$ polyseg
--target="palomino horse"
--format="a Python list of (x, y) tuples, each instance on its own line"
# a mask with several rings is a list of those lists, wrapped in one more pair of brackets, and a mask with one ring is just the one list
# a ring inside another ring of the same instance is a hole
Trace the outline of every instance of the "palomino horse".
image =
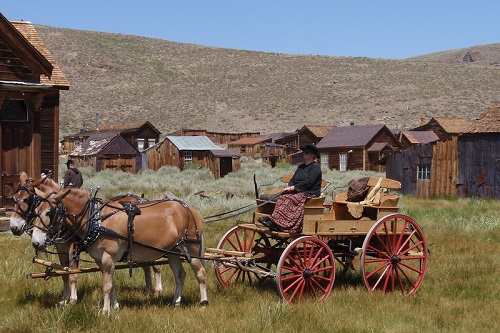
[[(40, 204), (41, 200), (52, 193), (56, 193), (60, 191), (59, 185), (50, 178), (46, 177), (35, 180), (31, 179), (23, 170), (20, 175), (20, 182), (18, 188), (13, 197), (14, 201), (14, 208), (10, 218), (10, 229), (14, 235), (20, 236), (24, 233), (31, 234), (32, 224), (35, 217), (35, 209)], [(76, 274), (62, 275), (63, 285), (63, 296), (60, 302), (61, 305), (73, 304), (77, 302), (77, 290), (76, 286), (77, 278)], [(61, 265), (66, 266), (72, 265), (73, 269), (77, 267), (77, 263), (70, 259), (73, 252), (73, 238), (67, 238), (62, 241), (58, 241), (54, 243)], [(136, 202), (142, 202), (142, 199), (132, 194), (127, 194), (107, 199), (107, 202), (129, 201)], [(152, 266), (155, 273), (155, 292), (159, 292), (162, 290), (160, 266)], [(153, 290), (152, 277), (150, 267), (143, 267), (145, 275), (146, 287), (147, 292)]]
[(103, 275), (103, 290), (104, 298), (102, 312), (109, 313), (111, 309), (118, 309), (114, 280), (115, 264), (122, 259), (131, 262), (151, 262), (166, 255), (170, 266), (174, 274), (176, 285), (174, 297), (172, 303), (175, 307), (180, 305), (186, 272), (182, 265), (181, 256), (186, 256), (199, 284), (201, 306), (207, 306), (206, 275), (204, 263), (200, 256), (204, 253), (204, 222), (200, 213), (192, 207), (178, 200), (161, 200), (135, 205), (127, 204), (121, 210), (103, 206), (97, 219), (92, 211), (92, 199), (86, 191), (75, 189), (67, 189), (51, 196), (43, 201), (37, 210), (38, 214), (32, 236), (32, 243), (35, 248), (40, 244), (45, 243), (48, 231), (56, 224), (63, 224), (67, 229), (72, 230), (83, 240), (86, 252), (95, 259)]

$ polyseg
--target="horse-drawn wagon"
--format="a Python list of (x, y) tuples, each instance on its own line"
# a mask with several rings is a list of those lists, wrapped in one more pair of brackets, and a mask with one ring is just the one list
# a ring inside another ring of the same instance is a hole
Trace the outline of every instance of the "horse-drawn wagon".
[[(55, 188), (39, 191), (42, 181), (23, 180), (16, 194), (16, 220), (23, 223), (30, 219), (39, 224), (34, 230), (32, 245), (43, 247), (47, 237), (62, 237), (58, 230), (64, 225), (71, 235), (80, 238), (78, 246), (95, 258), (100, 268), (76, 269), (38, 259), (34, 261), (51, 269), (45, 273), (32, 275), (32, 277), (63, 276), (100, 270), (103, 274), (103, 289), (105, 293), (104, 312), (118, 305), (110, 277), (114, 269), (138, 267), (168, 263), (176, 273), (176, 290), (173, 303), (179, 305), (185, 274), (180, 263), (181, 256), (190, 263), (200, 285), (200, 300), (203, 305), (207, 303), (204, 260), (214, 261), (215, 274), (219, 282), (226, 287), (249, 283), (256, 283), (268, 278), (274, 279), (281, 295), (287, 302), (298, 302), (307, 297), (322, 299), (328, 296), (334, 284), (336, 275), (343, 274), (359, 265), (359, 271), (368, 290), (412, 295), (420, 287), (426, 271), (428, 255), (427, 243), (421, 228), (412, 218), (398, 212), (398, 196), (387, 191), (401, 188), (399, 182), (385, 178), (368, 178), (366, 196), (362, 201), (348, 201), (346, 193), (339, 193), (331, 203), (325, 203), (325, 196), (307, 199), (304, 210), (303, 228), (299, 234), (273, 230), (261, 224), (258, 219), (272, 213), (276, 204), (275, 198), (280, 189), (260, 193), (256, 186), (256, 205), (252, 222), (240, 223), (225, 233), (216, 248), (204, 248), (203, 221), (200, 214), (192, 207), (178, 200), (128, 203), (113, 201), (104, 205), (94, 196), (81, 190), (74, 190), (75, 194)], [(157, 234), (160, 228), (167, 238), (162, 238)], [(31, 226), (23, 225), (18, 231), (26, 230)], [(121, 259), (129, 262), (121, 265), (117, 263)], [(167, 261), (154, 260), (167, 256)], [(95, 242), (100, 245), (91, 247)]]
[(255, 283), (267, 278), (273, 278), (282, 297), (289, 302), (299, 302), (306, 297), (312, 297), (320, 299), (327, 297), (333, 287), (337, 270), (342, 274), (358, 266), (363, 282), (369, 290), (410, 295), (416, 292), (420, 286), (426, 271), (428, 255), (427, 243), (421, 228), (414, 220), (403, 214), (398, 213), (398, 196), (388, 192), (400, 188), (400, 182), (389, 179), (372, 177), (367, 180), (366, 197), (356, 202), (348, 201), (347, 193), (338, 193), (331, 204), (325, 204), (325, 196), (308, 199), (305, 205), (303, 227), (300, 233), (293, 234), (273, 230), (261, 224), (257, 219), (267, 216), (273, 212), (276, 201), (272, 199), (275, 192), (257, 193), (257, 207), (255, 211), (253, 223), (246, 223), (235, 226), (224, 235), (218, 245), (218, 249), (233, 251), (240, 256), (250, 254), (251, 260), (220, 261), (215, 264), (215, 271), (217, 278), (222, 285), (227, 287), (247, 283)]

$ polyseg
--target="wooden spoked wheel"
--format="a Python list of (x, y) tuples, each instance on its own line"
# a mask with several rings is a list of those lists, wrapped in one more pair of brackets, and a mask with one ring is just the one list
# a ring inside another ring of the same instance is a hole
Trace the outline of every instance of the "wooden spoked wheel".
[(379, 290), (385, 293), (395, 293), (400, 292), (405, 295), (410, 295), (416, 292), (421, 284), (426, 271), (428, 256), (428, 250), (427, 243), (421, 228), (414, 220), (407, 216), (400, 214), (391, 214), (380, 219), (372, 226), (363, 243), (360, 265), (360, 270), (366, 287), (371, 291)]
[[(265, 269), (269, 269), (272, 264), (265, 261), (264, 254), (255, 252), (255, 247), (270, 247), (270, 242), (267, 236), (254, 231), (241, 228), (237, 226), (229, 230), (221, 239), (217, 247), (219, 249), (242, 252), (253, 253), (255, 254), (252, 263), (257, 265), (262, 264)], [(260, 275), (252, 271), (243, 269), (240, 265), (231, 262), (223, 261), (214, 261), (215, 274), (220, 284), (226, 287), (239, 284), (253, 284), (259, 282), (263, 279)]]
[(335, 275), (335, 261), (333, 253), (326, 243), (320, 239), (315, 237), (306, 236), (293, 240), (287, 247), (282, 254), (278, 263), (276, 274), (276, 282), (281, 295), (288, 303), (299, 303), (302, 299), (311, 297), (321, 300), (328, 296), (333, 286)]

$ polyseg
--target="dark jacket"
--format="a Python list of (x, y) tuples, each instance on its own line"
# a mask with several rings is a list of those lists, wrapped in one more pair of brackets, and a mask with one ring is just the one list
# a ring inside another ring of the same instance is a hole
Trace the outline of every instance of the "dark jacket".
[(64, 178), (64, 188), (72, 187), (73, 188), (79, 188), (82, 186), (83, 182), (83, 178), (81, 172), (76, 168), (68, 168), (66, 172)]
[(301, 192), (308, 196), (312, 197), (316, 197), (320, 196), (321, 192), (321, 188), (322, 174), (321, 168), (319, 164), (314, 162), (307, 165), (304, 163), (300, 165), (295, 172), (292, 178), (288, 184), (290, 186), (295, 186), (296, 192)]

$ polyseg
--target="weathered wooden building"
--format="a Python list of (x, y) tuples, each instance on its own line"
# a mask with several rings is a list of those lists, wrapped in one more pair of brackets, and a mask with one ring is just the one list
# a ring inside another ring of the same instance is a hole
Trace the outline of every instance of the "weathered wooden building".
[(322, 166), (341, 171), (356, 170), (384, 172), (386, 168), (378, 162), (396, 151), (400, 150), (401, 146), (400, 142), (395, 136), (386, 126), (382, 125), (356, 125), (337, 127), (333, 127), (323, 138), (317, 145), (317, 147), (321, 155), (320, 160)]
[(40, 175), (42, 169), (52, 169), (56, 180), (58, 176), (58, 158), (59, 110), (60, 90), (69, 90), (69, 83), (32, 24), (25, 21), (9, 21), (0, 13), (0, 153), (0, 182), (1, 194), (0, 207), (11, 207), (13, 203), (11, 197), (17, 185), (21, 171), (25, 171), (31, 176)]
[(284, 147), (285, 158), (287, 162), (293, 164), (294, 160), (293, 155), (300, 152), (300, 148), (304, 147), (309, 144), (318, 144), (319, 142), (334, 126), (326, 125), (304, 125), (303, 127), (292, 133), (287, 134), (282, 136), (274, 141), (275, 143), (283, 145)]
[(268, 142), (261, 145), (261, 158), (263, 163), (271, 165), (271, 167), (275, 167), (277, 163), (282, 162), (286, 162), (286, 156), (284, 150), (284, 146), (274, 143)]
[(386, 173), (388, 178), (399, 180), (402, 185), (402, 192), (420, 197), (440, 196), (461, 197), (500, 198), (500, 103), (494, 103), (481, 115), (479, 119), (459, 134), (431, 143), (415, 147), (388, 157), (386, 163)]
[(182, 170), (189, 165), (196, 165), (203, 168), (209, 168), (216, 178), (222, 177), (228, 173), (237, 171), (241, 168), (240, 160), (241, 154), (237, 151), (229, 149), (224, 149), (216, 145), (207, 136), (167, 136), (165, 139), (156, 145), (147, 149), (143, 153), (143, 169), (157, 170), (163, 166), (167, 165), (177, 167)]
[(66, 154), (72, 151), (84, 142), (88, 138), (93, 135), (106, 134), (119, 134), (122, 138), (126, 139), (129, 143), (140, 151), (153, 146), (158, 143), (161, 133), (159, 130), (148, 121), (144, 121), (140, 122), (124, 122), (104, 124), (100, 125), (98, 129), (89, 131), (90, 130), (81, 130), (79, 133), (65, 136), (61, 142), (61, 153)]
[(205, 136), (209, 138), (213, 142), (217, 144), (221, 144), (225, 145), (232, 141), (235, 141), (243, 138), (250, 137), (255, 137), (260, 136), (260, 132), (250, 132), (236, 133), (216, 132), (204, 130), (192, 129), (182, 129), (170, 135), (175, 136)]
[(401, 150), (405, 150), (409, 148), (437, 141), (440, 138), (432, 131), (413, 131), (402, 131), (398, 134), (398, 138), (401, 144)]
[(96, 171), (111, 170), (117, 171), (119, 170), (130, 173), (137, 173), (140, 169), (142, 165), (142, 157), (139, 151), (127, 140), (119, 134), (113, 133), (99, 133), (90, 136), (80, 145), (71, 152), (68, 156), (80, 167), (88, 166), (93, 167)]
[(267, 143), (271, 143), (272, 139), (267, 137), (248, 137), (233, 141), (228, 143), (228, 148), (237, 150), (244, 156), (255, 157), (256, 155), (260, 155), (262, 150), (262, 146)]
[(471, 121), (463, 118), (441, 117), (434, 117), (429, 120), (429, 122), (411, 130), (414, 131), (432, 131), (436, 134), (439, 139), (443, 139), (454, 135), (462, 133), (471, 125)]

